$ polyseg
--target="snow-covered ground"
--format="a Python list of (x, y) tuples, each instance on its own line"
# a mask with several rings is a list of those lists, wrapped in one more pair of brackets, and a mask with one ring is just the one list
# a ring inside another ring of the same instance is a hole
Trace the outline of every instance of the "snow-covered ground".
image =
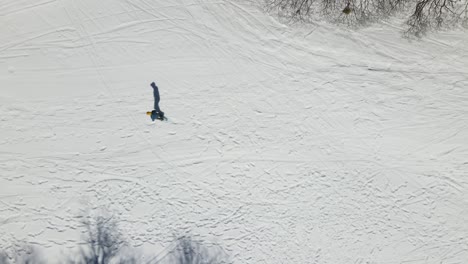
[[(134, 247), (164, 250), (176, 234), (188, 232), (205, 241), (220, 245), (229, 255), (232, 263), (468, 263), (468, 34), (464, 32), (445, 32), (412, 43), (402, 39), (396, 23), (386, 23), (355, 32), (328, 25), (284, 25), (266, 13), (256, 3), (225, 0), (3, 0), (0, 4), (0, 246), (7, 251), (21, 243), (37, 245), (50, 257), (75, 246), (80, 239), (78, 217), (83, 211), (104, 208), (118, 214), (121, 225)], [(145, 112), (153, 108), (151, 81), (158, 83), (161, 94), (161, 107), (170, 121), (152, 123)]]

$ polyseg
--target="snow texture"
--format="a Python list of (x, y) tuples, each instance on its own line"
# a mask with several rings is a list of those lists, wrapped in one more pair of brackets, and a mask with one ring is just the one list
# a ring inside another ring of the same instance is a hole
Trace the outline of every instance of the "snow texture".
[[(0, 247), (7, 251), (20, 242), (38, 246), (50, 257), (79, 243), (79, 216), (82, 211), (104, 208), (118, 213), (121, 225), (134, 247), (167, 249), (176, 233), (190, 232), (202, 240), (222, 246), (234, 263), (468, 263), (468, 34), (461, 32), (444, 32), (413, 43), (402, 39), (397, 24), (391, 21), (356, 32), (327, 25), (285, 25), (263, 12), (259, 4), (246, 1), (212, 0), (149, 1), (145, 0), (7, 0), (0, 3)], [(161, 107), (171, 122), (152, 122), (145, 113), (153, 107), (151, 81), (156, 81), (161, 93)]]

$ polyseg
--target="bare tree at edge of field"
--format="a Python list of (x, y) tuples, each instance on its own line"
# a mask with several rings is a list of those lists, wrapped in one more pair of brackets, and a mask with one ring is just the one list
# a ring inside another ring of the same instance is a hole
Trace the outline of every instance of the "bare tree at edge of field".
[(323, 19), (336, 23), (353, 27), (365, 25), (395, 16), (406, 16), (406, 28), (404, 32), (406, 36), (415, 36), (419, 37), (432, 30), (438, 30), (445, 28), (460, 26), (468, 27), (468, 0), (265, 0), (268, 11), (277, 13), (282, 16), (292, 19), (305, 21)]

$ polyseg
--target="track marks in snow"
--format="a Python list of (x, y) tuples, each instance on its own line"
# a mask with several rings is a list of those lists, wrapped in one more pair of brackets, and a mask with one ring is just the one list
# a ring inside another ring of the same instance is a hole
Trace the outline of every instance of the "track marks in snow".
[(0, 4), (0, 9), (4, 11), (0, 13), (0, 16), (6, 16), (14, 14), (20, 12), (29, 11), (34, 8), (40, 7), (48, 4), (56, 2), (56, 0), (46, 1), (42, 1), (38, 3), (27, 5), (22, 5), (22, 2), (29, 2), (27, 1), (23, 1), (19, 0), (21, 1), (15, 1), (9, 4), (1, 5)]

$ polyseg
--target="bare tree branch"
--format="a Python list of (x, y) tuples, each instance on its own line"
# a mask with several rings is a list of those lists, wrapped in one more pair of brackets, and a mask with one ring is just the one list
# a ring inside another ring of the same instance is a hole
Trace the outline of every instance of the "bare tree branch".
[(468, 26), (468, 0), (265, 0), (267, 9), (271, 12), (276, 12), (281, 16), (299, 20), (319, 20), (324, 19), (335, 23), (346, 24), (349, 26), (361, 26), (394, 16), (398, 14), (410, 14), (406, 22), (407, 27), (406, 34), (409, 35), (420, 36), (431, 30), (437, 30), (447, 27), (451, 27), (459, 25)]

